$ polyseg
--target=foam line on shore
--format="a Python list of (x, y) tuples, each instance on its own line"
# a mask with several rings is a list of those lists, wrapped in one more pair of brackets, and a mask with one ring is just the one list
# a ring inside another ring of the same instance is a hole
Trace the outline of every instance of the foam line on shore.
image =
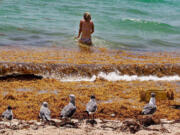
[(173, 76), (168, 76), (158, 77), (153, 75), (145, 76), (129, 75), (120, 75), (119, 73), (115, 72), (105, 73), (101, 72), (99, 73), (97, 78), (101, 78), (109, 81), (121, 81), (119, 80), (128, 81), (136, 81), (134, 80), (143, 81), (180, 81), (180, 76), (177, 75)]
[(168, 76), (158, 77), (153, 75), (145, 76), (129, 75), (122, 75), (117, 72), (113, 72), (107, 73), (101, 72), (97, 75), (98, 76), (94, 75), (91, 77), (72, 76), (68, 76), (63, 78), (59, 78), (57, 79), (63, 82), (74, 82), (87, 81), (92, 82), (96, 80), (97, 79), (101, 79), (109, 81), (180, 81), (180, 76), (176, 75), (172, 76)]
[(135, 65), (129, 65), (127, 64), (123, 65), (123, 64), (119, 65), (105, 64), (107, 65), (101, 64), (56, 64), (34, 63), (0, 63), (0, 76), (3, 80), (3, 77), (14, 77), (18, 75), (20, 75), (26, 77), (23, 75), (39, 76), (42, 78), (49, 78), (56, 79), (60, 80), (64, 82), (83, 81), (92, 81), (92, 82), (98, 79), (103, 79), (109, 81), (118, 81), (122, 80), (127, 81), (136, 81), (134, 80), (143, 81), (180, 81), (180, 63), (176, 64), (157, 64)]
[(75, 76), (65, 77), (61, 79), (59, 79), (63, 82), (75, 82), (79, 81), (77, 82), (82, 81), (87, 81), (92, 82), (96, 80), (96, 76), (94, 75), (91, 77), (79, 77), (81, 76), (77, 77)]

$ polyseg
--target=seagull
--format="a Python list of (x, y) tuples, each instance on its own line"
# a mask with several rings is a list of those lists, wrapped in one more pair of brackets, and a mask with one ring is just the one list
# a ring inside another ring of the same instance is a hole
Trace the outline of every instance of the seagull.
[(12, 120), (13, 119), (13, 115), (12, 108), (11, 106), (8, 106), (6, 110), (6, 111), (3, 112), (2, 117), (8, 120)]
[(51, 119), (50, 113), (51, 115), (51, 113), (48, 107), (48, 103), (47, 102), (43, 102), (42, 106), (41, 106), (39, 115), (40, 119), (42, 119), (44, 121), (50, 121)]
[(151, 97), (149, 103), (148, 104), (144, 106), (144, 108), (142, 112), (143, 115), (146, 115), (155, 113), (155, 112), (157, 108), (156, 104), (155, 101), (156, 103), (155, 97), (155, 93), (151, 93)]
[(75, 101), (75, 96), (72, 94), (69, 95), (70, 100), (69, 104), (65, 106), (61, 112), (60, 117), (65, 118), (69, 118), (74, 114), (76, 110)]
[(87, 104), (86, 107), (86, 111), (88, 115), (88, 119), (89, 119), (89, 115), (91, 115), (92, 113), (93, 117), (93, 121), (94, 119), (94, 114), (97, 110), (97, 106), (95, 96), (93, 95), (91, 95), (90, 100)]

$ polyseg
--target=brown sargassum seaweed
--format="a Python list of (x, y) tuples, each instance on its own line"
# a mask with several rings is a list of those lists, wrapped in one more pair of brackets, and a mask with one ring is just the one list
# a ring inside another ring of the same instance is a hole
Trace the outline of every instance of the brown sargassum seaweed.
[(64, 77), (69, 75), (73, 75), (86, 76), (91, 77), (92, 75), (96, 75), (100, 72), (104, 72), (106, 73), (118, 71), (122, 74), (133, 75), (140, 75), (138, 76), (145, 75), (152, 75), (161, 76), (180, 75), (180, 64), (148, 64), (144, 65), (132, 64), (122, 64), (118, 65), (112, 64), (66, 64), (54, 64), (34, 63), (11, 63), (3, 62), (1, 63), (0, 64), (0, 75), (3, 76), (13, 74), (25, 74), (44, 75), (53, 75), (61, 77)]
[[(54, 74), (60, 77), (74, 74), (84, 76), (90, 76), (97, 74), (101, 71), (108, 73), (113, 71), (118, 70), (123, 74), (135, 75), (155, 75), (159, 76), (172, 75), (180, 75), (180, 57), (178, 53), (137, 53), (115, 50), (108, 50), (104, 48), (81, 48), (68, 50), (68, 49), (54, 47), (50, 48), (35, 49), (7, 48), (2, 48), (0, 51), (0, 73), (1, 77), (0, 82), (0, 101), (1, 105), (0, 110), (0, 114), (4, 111), (7, 105), (11, 105), (15, 114), (15, 118), (28, 120), (33, 119), (38, 119), (38, 115), (41, 104), (44, 101), (48, 102), (52, 113), (52, 118), (58, 118), (60, 111), (68, 102), (68, 95), (72, 93), (76, 96), (76, 101), (77, 111), (74, 116), (75, 117), (81, 119), (86, 118), (85, 110), (85, 106), (88, 101), (91, 94), (96, 95), (98, 106), (96, 117), (110, 119), (138, 118), (143, 106), (148, 102), (142, 101), (142, 91), (153, 89), (170, 90), (174, 91), (174, 100), (157, 100), (157, 104), (158, 108), (156, 113), (154, 114), (156, 118), (180, 119), (180, 110), (171, 108), (170, 106), (176, 104), (180, 104), (180, 85), (176, 82), (162, 82), (144, 81), (146, 82), (134, 81), (129, 82), (121, 81), (111, 82), (99, 79), (94, 82), (64, 82), (54, 79), (42, 78), (41, 75)], [(26, 76), (16, 77), (17, 74), (21, 74)], [(35, 77), (32, 75), (40, 75), (40, 77)], [(27, 75), (31, 75), (27, 79)], [(13, 77), (12, 74), (16, 74)]]

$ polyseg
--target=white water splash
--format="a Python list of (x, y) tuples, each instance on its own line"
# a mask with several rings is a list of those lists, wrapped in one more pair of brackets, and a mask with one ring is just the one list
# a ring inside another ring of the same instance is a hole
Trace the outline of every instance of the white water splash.
[(75, 76), (71, 76), (60, 79), (60, 81), (65, 82), (71, 82), (84, 81), (88, 81), (92, 82), (96, 80), (96, 75), (94, 75), (90, 78), (91, 77), (83, 77), (77, 76), (79, 77)]
[(176, 75), (172, 76), (166, 76), (160, 77), (153, 75), (144, 76), (130, 75), (123, 75), (118, 71), (113, 72), (107, 73), (101, 72), (97, 75), (93, 75), (92, 77), (85, 77), (73, 75), (72, 76), (70, 75), (71, 76), (62, 77), (52, 73), (50, 74), (42, 75), (44, 79), (45, 78), (50, 78), (59, 80), (63, 82), (78, 82), (83, 81), (92, 82), (96, 80), (97, 79), (103, 79), (109, 81), (137, 81), (135, 80), (140, 81), (180, 81), (180, 76)]
[(150, 76), (145, 76), (129, 75), (120, 75), (120, 74), (115, 72), (111, 72), (106, 74), (107, 73), (100, 72), (97, 77), (97, 78), (101, 78), (109, 81), (121, 81), (119, 80), (128, 81), (132, 81), (136, 80), (141, 81), (180, 81), (180, 76), (177, 75), (173, 76), (168, 76), (160, 77), (149, 75)]
[(134, 80), (143, 81), (180, 81), (180, 76), (177, 75), (173, 76), (168, 76), (160, 77), (151, 75), (147, 76), (143, 76), (131, 75), (122, 75), (118, 72), (112, 72), (108, 73), (100, 72), (97, 76), (95, 75), (91, 76), (93, 77), (89, 77), (73, 76), (69, 76), (62, 78), (59, 79), (60, 81), (65, 82), (76, 82), (85, 81), (92, 82), (96, 80), (97, 78), (102, 79), (109, 81), (136, 81)]
[[(145, 76), (129, 75), (123, 75), (118, 71), (113, 72), (107, 73), (101, 72), (97, 75), (93, 75), (92, 77), (85, 77), (77, 75), (71, 75), (64, 77), (61, 76), (54, 73), (48, 74), (50, 73), (42, 74), (35, 74), (44, 78), (48, 78), (55, 79), (59, 80), (63, 82), (82, 82), (80, 81), (92, 82), (96, 80), (97, 79), (103, 79), (109, 81), (137, 81), (135, 80), (140, 81), (180, 81), (180, 76), (176, 75), (172, 76), (166, 76), (160, 77), (153, 75)], [(22, 74), (17, 72), (17, 73), (15, 74), (20, 75)], [(6, 74), (9, 75), (14, 74), (14, 72), (10, 74)], [(2, 76), (0, 76), (0, 77), (4, 77)]]

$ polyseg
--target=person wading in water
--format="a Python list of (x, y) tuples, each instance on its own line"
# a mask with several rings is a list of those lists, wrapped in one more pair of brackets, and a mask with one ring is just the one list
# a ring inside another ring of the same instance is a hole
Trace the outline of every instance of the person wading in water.
[(91, 22), (91, 17), (90, 13), (86, 12), (85, 12), (83, 16), (84, 18), (85, 19), (80, 20), (79, 29), (79, 33), (77, 37), (77, 38), (81, 38), (79, 40), (80, 43), (88, 45), (92, 45), (92, 43), (91, 34), (94, 33), (94, 24), (92, 20)]

